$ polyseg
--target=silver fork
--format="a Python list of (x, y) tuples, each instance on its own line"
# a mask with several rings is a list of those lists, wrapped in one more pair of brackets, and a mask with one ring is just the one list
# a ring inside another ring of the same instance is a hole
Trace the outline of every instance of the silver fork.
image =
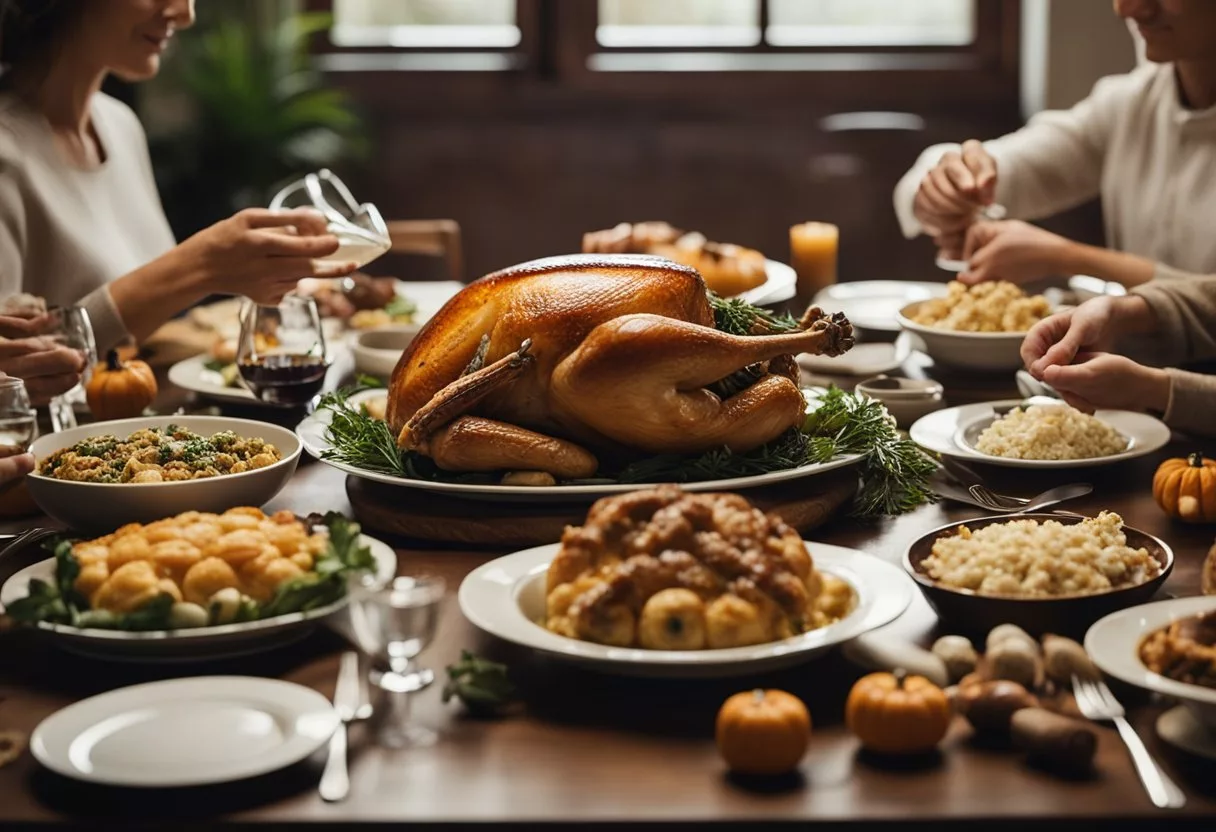
[(1154, 805), (1160, 808), (1179, 808), (1185, 805), (1186, 800), (1183, 792), (1156, 763), (1135, 731), (1125, 717), (1125, 711), (1106, 684), (1100, 680), (1083, 679), (1074, 674), (1072, 678), (1073, 689), (1079, 710), (1087, 718), (1094, 721), (1113, 721), (1128, 750), (1139, 777)]
[(1029, 499), (1000, 494), (995, 492), (981, 484), (973, 484), (968, 487), (968, 491), (981, 503), (986, 507), (992, 510), (1001, 512), (1016, 511), (1029, 503)]

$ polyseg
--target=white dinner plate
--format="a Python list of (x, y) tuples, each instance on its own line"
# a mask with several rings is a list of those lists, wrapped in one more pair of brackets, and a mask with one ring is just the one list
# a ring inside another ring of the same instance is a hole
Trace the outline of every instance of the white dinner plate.
[(209, 369), (204, 365), (211, 360), (210, 354), (201, 354), (175, 363), (169, 368), (168, 378), (171, 383), (183, 389), (215, 400), (236, 402), (249, 405), (260, 405), (261, 403), (249, 390), (242, 386), (229, 386), (224, 383), (220, 373)]
[(899, 332), (901, 328), (897, 320), (899, 310), (911, 303), (945, 296), (947, 292), (946, 283), (909, 281), (871, 280), (839, 283), (824, 288), (816, 294), (812, 302), (829, 312), (843, 312), (853, 326), (883, 332)]
[[(247, 622), (179, 630), (134, 632), (117, 630), (77, 628), (72, 626), (39, 622), (37, 626), (64, 649), (77, 654), (122, 661), (189, 662), (243, 655), (270, 649), (306, 636), (320, 620), (345, 610), (350, 600), (345, 596), (332, 604), (315, 609)], [(0, 605), (5, 606), (28, 595), (32, 578), (54, 583), (55, 563), (53, 558), (38, 562), (15, 573), (0, 588)], [(397, 556), (391, 546), (363, 534), (359, 541), (369, 547), (376, 563), (372, 586), (385, 586), (397, 573)]]
[(760, 285), (744, 292), (737, 297), (756, 306), (777, 304), (791, 299), (796, 294), (797, 279), (795, 270), (789, 265), (766, 258), (766, 281)]
[(1039, 469), (1064, 469), (1106, 465), (1150, 454), (1167, 444), (1171, 434), (1169, 428), (1159, 420), (1149, 415), (1123, 410), (1098, 410), (1094, 415), (1129, 438), (1129, 448), (1121, 454), (1077, 460), (1031, 460), (1006, 458), (981, 453), (968, 446), (965, 435), (990, 422), (994, 416), (994, 408), (1004, 408), (1019, 404), (1021, 400), (1013, 399), (955, 407), (933, 412), (917, 420), (910, 428), (910, 437), (923, 448), (951, 457), (1009, 467)]
[(460, 585), (458, 600), (464, 616), (479, 629), (504, 640), (564, 660), (623, 676), (722, 677), (751, 674), (801, 663), (857, 636), (891, 622), (903, 613), (913, 597), (913, 583), (899, 567), (857, 550), (820, 543), (807, 543), (816, 569), (846, 581), (854, 590), (857, 603), (848, 617), (822, 628), (777, 642), (735, 648), (677, 651), (613, 647), (561, 636), (544, 628), (546, 573), (561, 544), (551, 544), (524, 550), (487, 563), (471, 572)]
[(1198, 614), (1216, 611), (1216, 596), (1198, 596), (1171, 599), (1134, 606), (1108, 615), (1094, 623), (1085, 634), (1084, 646), (1096, 666), (1105, 673), (1128, 684), (1180, 700), (1192, 714), (1211, 730), (1216, 731), (1216, 689), (1173, 680), (1149, 670), (1139, 656), (1140, 645), (1147, 636), (1177, 620)]
[[(599, 483), (560, 485), (548, 487), (458, 483), (411, 479), (370, 471), (323, 457), (332, 446), (325, 432), (332, 416), (328, 410), (319, 409), (297, 425), (296, 433), (307, 453), (329, 465), (353, 476), (394, 486), (445, 493), (452, 496), (479, 499), (491, 498), (509, 502), (550, 502), (565, 501), (588, 502), (605, 496), (632, 492), (658, 483)], [(847, 454), (824, 463), (816, 463), (764, 474), (679, 484), (685, 491), (695, 492), (744, 490), (817, 475), (855, 464), (863, 457), (859, 454)], [(352, 396), (349, 401), (354, 404), (387, 395), (383, 390), (365, 390)]]
[(836, 357), (803, 353), (795, 357), (799, 366), (810, 373), (822, 375), (846, 375), (860, 377), (872, 376), (899, 369), (912, 353), (913, 343), (908, 333), (901, 333), (894, 342), (868, 342), (857, 344), (844, 354)]
[(43, 766), (60, 775), (92, 783), (126, 787), (168, 788), (200, 786), (250, 778), (276, 771), (306, 759), (326, 744), (340, 721), (335, 710), (326, 698), (310, 688), (280, 680), (237, 676), (209, 676), (161, 681), (122, 688), (85, 699), (52, 714), (37, 726), (30, 739), (30, 751)]

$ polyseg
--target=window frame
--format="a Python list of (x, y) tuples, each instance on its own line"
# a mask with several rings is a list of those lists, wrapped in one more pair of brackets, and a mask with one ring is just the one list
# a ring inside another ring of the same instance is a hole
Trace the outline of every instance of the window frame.
[[(643, 107), (648, 100), (683, 107), (711, 100), (721, 106), (784, 106), (800, 96), (829, 108), (955, 110), (961, 105), (995, 114), (1018, 111), (1021, 0), (975, 0), (975, 40), (964, 46), (774, 46), (766, 43), (749, 47), (603, 47), (597, 42), (598, 0), (517, 0), (517, 21), (522, 39), (511, 49), (448, 47), (429, 49), (381, 47), (336, 47), (325, 34), (318, 37), (314, 48), (322, 69), (345, 77), (338, 81), (387, 104), (388, 97), (443, 90), (447, 102), (477, 101), (492, 107), (506, 106), (499, 98), (505, 89), (518, 99), (594, 104), (627, 100)], [(666, 71), (656, 68), (654, 57), (684, 56), (687, 62), (709, 55), (712, 71)], [(332, 12), (332, 0), (305, 0), (306, 9)], [(473, 58), (498, 58), (494, 69), (477, 69)], [(761, 2), (761, 32), (768, 27), (768, 2)], [(425, 109), (437, 106), (434, 101), (413, 106)]]

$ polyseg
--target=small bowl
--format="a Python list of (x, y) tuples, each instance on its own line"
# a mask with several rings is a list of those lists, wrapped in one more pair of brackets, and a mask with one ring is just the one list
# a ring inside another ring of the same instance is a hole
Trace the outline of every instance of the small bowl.
[(1216, 610), (1216, 596), (1198, 596), (1164, 600), (1114, 612), (1095, 623), (1085, 635), (1084, 646), (1097, 667), (1105, 673), (1128, 684), (1179, 700), (1209, 730), (1216, 731), (1216, 689), (1178, 681), (1161, 675), (1149, 669), (1140, 658), (1140, 648), (1145, 638), (1177, 620)]
[(1143, 583), (1102, 593), (1046, 598), (1028, 598), (982, 595), (971, 590), (950, 588), (940, 584), (922, 571), (924, 561), (930, 554), (934, 543), (939, 537), (956, 532), (959, 527), (965, 525), (974, 531), (992, 524), (1028, 519), (1040, 521), (1053, 520), (1066, 525), (1076, 524), (1087, 518), (1079, 516), (1047, 513), (1034, 513), (1011, 516), (995, 516), (951, 523), (929, 532), (911, 544), (905, 554), (904, 567), (941, 620), (951, 628), (968, 634), (983, 635), (999, 624), (1010, 623), (1018, 625), (1032, 635), (1051, 633), (1081, 637), (1095, 621), (1113, 612), (1148, 601), (1163, 585), (1174, 565), (1174, 553), (1163, 541), (1147, 533), (1124, 526), (1128, 546), (1147, 549), (1162, 567), (1159, 575)]
[(935, 363), (968, 370), (1003, 371), (1014, 371), (1022, 367), (1021, 345), (1027, 333), (962, 332), (937, 328), (917, 323), (912, 320), (923, 301), (918, 301), (902, 308), (896, 318), (902, 328), (917, 335), (924, 345), (926, 353)]
[(61, 480), (31, 472), (25, 480), (31, 497), (47, 515), (77, 531), (110, 531), (131, 522), (148, 522), (190, 511), (219, 513), (237, 506), (261, 507), (281, 491), (295, 471), (303, 446), (292, 431), (262, 421), (208, 416), (163, 416), (99, 422), (40, 437), (29, 448), (39, 462), (54, 452), (91, 437), (109, 434), (124, 438), (142, 428), (165, 427), (173, 423), (207, 437), (222, 431), (231, 431), (244, 438), (259, 437), (278, 448), (283, 458), (272, 465), (246, 472), (185, 481), (154, 483), (98, 483)]
[(351, 339), (351, 350), (354, 356), (356, 368), (358, 372), (386, 379), (391, 376), (401, 355), (417, 335), (421, 328), (420, 324), (398, 324), (354, 333)]
[(943, 397), (944, 389), (943, 385), (935, 381), (892, 377), (883, 374), (857, 383), (855, 390), (882, 403), (896, 420), (899, 427), (906, 428), (920, 418), (944, 407)]

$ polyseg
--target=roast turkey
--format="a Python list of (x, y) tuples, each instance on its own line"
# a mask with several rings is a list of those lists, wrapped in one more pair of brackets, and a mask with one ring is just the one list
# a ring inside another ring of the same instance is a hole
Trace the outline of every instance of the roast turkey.
[[(400, 447), (430, 455), (440, 468), (452, 471), (509, 471), (534, 483), (593, 476), (606, 460), (632, 454), (693, 453), (724, 446), (738, 452), (750, 450), (779, 436), (802, 419), (806, 408), (792, 356), (804, 352), (837, 356), (853, 346), (852, 329), (845, 317), (810, 309), (795, 332), (741, 337), (718, 331), (703, 279), (694, 269), (654, 256), (586, 254), (536, 260), (489, 275), (465, 287), (428, 322), (398, 361), (390, 382), (387, 418)], [(711, 390), (714, 384), (750, 366), (756, 380), (730, 396)]]

